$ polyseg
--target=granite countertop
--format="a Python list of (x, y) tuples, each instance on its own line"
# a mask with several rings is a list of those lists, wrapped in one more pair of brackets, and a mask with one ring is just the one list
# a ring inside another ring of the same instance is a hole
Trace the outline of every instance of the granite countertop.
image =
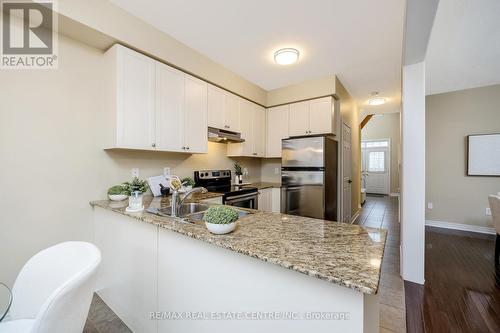
[[(364, 228), (360, 226), (276, 213), (255, 211), (240, 219), (236, 231), (226, 235), (213, 235), (202, 225), (183, 222), (176, 218), (158, 216), (144, 211), (140, 213), (125, 213), (128, 201), (116, 202), (105, 200), (89, 202), (94, 207), (100, 207), (148, 223), (240, 253), (346, 287), (368, 294), (376, 294), (378, 290), (383, 255), (386, 237), (386, 231), (382, 229)], [(145, 207), (161, 207), (170, 205), (170, 197), (158, 198), (144, 197)], [(211, 193), (193, 195), (192, 201), (207, 199)]]
[(281, 188), (281, 183), (269, 182), (253, 182), (249, 185), (246, 186), (250, 186), (257, 187), (260, 191), (260, 189), (273, 188)]

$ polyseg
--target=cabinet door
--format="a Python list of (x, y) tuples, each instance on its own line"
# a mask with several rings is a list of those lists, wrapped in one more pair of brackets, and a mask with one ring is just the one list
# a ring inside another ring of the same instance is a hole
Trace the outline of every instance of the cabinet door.
[(258, 209), (263, 211), (270, 212), (272, 211), (272, 189), (270, 188), (266, 188), (268, 189), (263, 189), (259, 190), (258, 201)]
[(241, 145), (241, 156), (253, 156), (254, 150), (253, 124), (254, 110), (253, 104), (245, 100), (240, 100), (240, 108), (241, 130), (242, 138), (246, 139)]
[(322, 134), (333, 133), (333, 106), (331, 97), (327, 97), (309, 101), (310, 122), (309, 129), (311, 133), (309, 134)]
[(240, 100), (237, 96), (230, 93), (226, 93), (225, 100), (225, 108), (224, 106), (225, 113), (224, 120), (225, 118), (224, 129), (236, 132), (240, 132)]
[(288, 136), (289, 112), (289, 105), (285, 105), (267, 109), (267, 120), (266, 125), (267, 129), (266, 148), (266, 157), (281, 157), (282, 147), (282, 139), (287, 138)]
[(309, 101), (304, 101), (306, 102), (302, 102), (290, 104), (289, 117), (289, 136), (296, 136), (307, 135), (309, 130)]
[(187, 152), (196, 153), (206, 153), (208, 150), (207, 123), (207, 83), (186, 74), (185, 81), (185, 101), (184, 124), (184, 143)]
[(184, 121), (183, 117), (184, 113), (185, 77), (184, 73), (158, 62), (156, 64), (156, 147), (158, 150), (179, 151), (185, 152), (182, 148), (184, 145)]
[(266, 148), (266, 119), (265, 108), (257, 105), (253, 105), (254, 109), (252, 129), (253, 131), (254, 143), (253, 156), (264, 157)]
[(208, 85), (208, 126), (221, 129), (224, 129), (225, 121), (224, 122), (225, 112), (225, 95), (224, 91), (219, 88), (212, 85)]
[(154, 149), (155, 139), (155, 62), (154, 60), (136, 52), (125, 48), (119, 48), (118, 53), (117, 82), (117, 135), (116, 139), (118, 147), (127, 148)]

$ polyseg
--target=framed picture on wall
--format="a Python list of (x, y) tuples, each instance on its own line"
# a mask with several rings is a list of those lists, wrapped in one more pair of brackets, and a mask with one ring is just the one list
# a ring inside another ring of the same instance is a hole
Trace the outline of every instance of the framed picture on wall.
[(495, 133), (493, 134), (489, 134), (469, 135), (467, 138), (467, 176), (500, 176), (500, 133)]

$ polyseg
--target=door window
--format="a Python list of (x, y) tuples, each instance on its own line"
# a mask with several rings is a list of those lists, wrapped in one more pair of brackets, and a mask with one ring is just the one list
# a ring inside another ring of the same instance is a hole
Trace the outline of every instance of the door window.
[(369, 152), (368, 159), (368, 171), (371, 172), (381, 172), (381, 173), (385, 172), (385, 152), (383, 151), (372, 151), (374, 152)]

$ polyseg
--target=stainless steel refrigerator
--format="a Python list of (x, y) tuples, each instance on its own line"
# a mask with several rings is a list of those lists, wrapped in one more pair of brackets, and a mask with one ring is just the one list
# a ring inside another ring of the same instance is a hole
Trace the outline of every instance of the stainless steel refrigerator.
[(281, 212), (289, 214), (335, 221), (338, 221), (337, 210), (337, 202), (338, 190), (337, 186), (338, 152), (338, 145), (332, 136), (316, 136), (312, 137), (301, 137), (282, 140), (282, 179)]

